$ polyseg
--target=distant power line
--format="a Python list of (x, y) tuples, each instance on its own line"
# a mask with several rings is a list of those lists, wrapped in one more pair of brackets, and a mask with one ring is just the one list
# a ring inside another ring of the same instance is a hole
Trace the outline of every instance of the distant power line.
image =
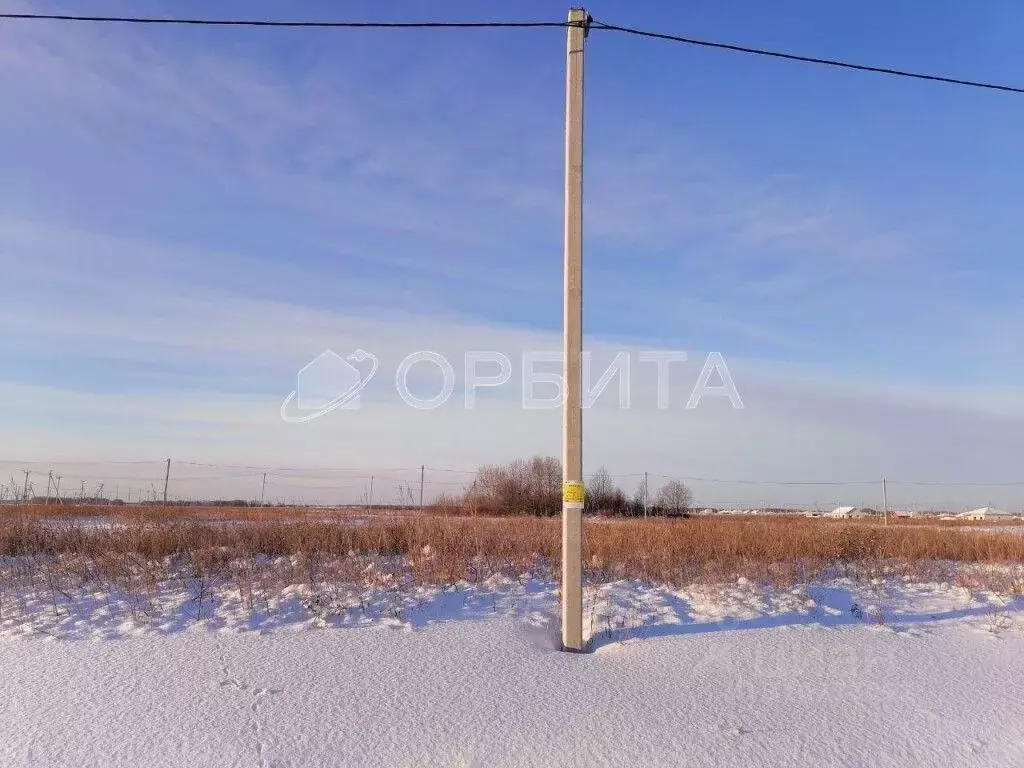
[[(198, 26), (273, 28), (346, 29), (510, 29), (557, 28), (580, 26), (579, 22), (554, 21), (338, 21), (247, 19), (171, 18), (22, 13), (0, 12), (0, 19), (17, 20)], [(1024, 94), (1024, 87), (1015, 86), (857, 63), (834, 59), (713, 41), (589, 20), (583, 24), (588, 30), (616, 32), (642, 37), (734, 52), (878, 74), (998, 91)]]
[(315, 28), (396, 29), (431, 29), (452, 28), (456, 29), (485, 28), (554, 28), (571, 26), (569, 22), (523, 21), (417, 21), (396, 22), (376, 21), (331, 21), (252, 19), (171, 18), (112, 16), (89, 16), (64, 14), (0, 13), (0, 18), (20, 20), (40, 20), (109, 23), (242, 27)]
[(924, 73), (919, 73), (905, 70), (861, 64), (826, 58), (822, 58), (726, 43), (710, 41), (669, 34), (655, 32), (597, 22), (593, 22), (591, 28), (625, 33), (638, 36), (761, 56), (880, 74), (986, 89), (1017, 93), (1024, 93), (1024, 88)]
[[(378, 481), (398, 483), (419, 483), (422, 474), (426, 485), (465, 486), (481, 469), (445, 468), (422, 465), (405, 467), (281, 466), (192, 461), (183, 459), (172, 459), (172, 467), (186, 466), (221, 471), (207, 475), (171, 476), (173, 480), (245, 481), (266, 474), (277, 481), (328, 481), (336, 479), (343, 483), (374, 479)], [(45, 476), (48, 470), (79, 466), (100, 467), (108, 465), (122, 469), (128, 465), (158, 465), (155, 471), (141, 475), (105, 475), (100, 468), (90, 470), (92, 474), (63, 473), (62, 477), (100, 481), (107, 480), (140, 480), (162, 479), (166, 459), (133, 461), (60, 459), (52, 461), (0, 459), (0, 471), (12, 471)], [(713, 485), (838, 487), (879, 485), (883, 478), (821, 480), (728, 478), (669, 474), (654, 472), (608, 473), (608, 477), (614, 480), (642, 478), (646, 475), (653, 479), (683, 481), (689, 483), (704, 483)], [(955, 479), (936, 481), (897, 478), (885, 479), (889, 486), (903, 486), (949, 488), (1024, 488), (1024, 479), (988, 480), (967, 480)], [(436, 474), (455, 474), (468, 476), (463, 480), (439, 480), (428, 477)], [(244, 470), (249, 474), (224, 474), (225, 470)], [(355, 487), (347, 485), (322, 487)]]

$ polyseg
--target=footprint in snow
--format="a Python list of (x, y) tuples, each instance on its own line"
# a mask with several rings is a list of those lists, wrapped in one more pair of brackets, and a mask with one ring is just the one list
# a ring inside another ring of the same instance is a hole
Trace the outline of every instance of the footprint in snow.
[(722, 730), (728, 734), (734, 736), (744, 736), (752, 734), (754, 731), (743, 726), (723, 726)]

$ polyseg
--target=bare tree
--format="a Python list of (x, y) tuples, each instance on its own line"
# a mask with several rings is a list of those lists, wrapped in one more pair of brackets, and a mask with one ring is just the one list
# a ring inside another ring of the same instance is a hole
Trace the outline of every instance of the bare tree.
[(467, 492), (465, 502), (480, 510), (496, 514), (517, 514), (556, 515), (561, 509), (561, 490), (562, 474), (560, 461), (553, 457), (536, 456), (526, 460), (516, 460), (504, 465), (491, 465), (482, 467), (478, 471), (471, 490)]
[(595, 471), (586, 485), (586, 511), (593, 513), (610, 509), (616, 489), (611, 476), (605, 467), (601, 466)]
[(631, 500), (631, 514), (636, 515), (643, 515), (645, 508), (649, 506), (648, 487), (646, 480), (642, 478), (639, 482)]
[(411, 507), (416, 506), (412, 486), (408, 483), (399, 483), (397, 487), (396, 496), (396, 504), (400, 507)]
[(691, 508), (693, 500), (692, 491), (680, 480), (669, 480), (659, 491), (657, 498), (657, 505), (664, 513), (677, 515), (685, 513)]

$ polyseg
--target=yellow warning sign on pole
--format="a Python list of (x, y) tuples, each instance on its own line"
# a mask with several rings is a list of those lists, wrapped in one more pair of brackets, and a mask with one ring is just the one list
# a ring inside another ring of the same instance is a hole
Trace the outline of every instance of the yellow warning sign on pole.
[(584, 504), (585, 488), (583, 482), (567, 482), (563, 484), (563, 503), (578, 504)]

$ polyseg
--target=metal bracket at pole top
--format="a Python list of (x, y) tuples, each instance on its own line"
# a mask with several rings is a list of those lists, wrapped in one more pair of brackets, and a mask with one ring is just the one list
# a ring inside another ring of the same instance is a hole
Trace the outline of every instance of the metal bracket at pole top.
[(573, 26), (582, 27), (584, 34), (584, 38), (588, 37), (590, 25), (593, 23), (593, 17), (587, 12), (585, 8), (572, 8), (571, 11), (577, 11), (586, 14), (585, 18), (580, 21), (570, 21), (568, 26)]

